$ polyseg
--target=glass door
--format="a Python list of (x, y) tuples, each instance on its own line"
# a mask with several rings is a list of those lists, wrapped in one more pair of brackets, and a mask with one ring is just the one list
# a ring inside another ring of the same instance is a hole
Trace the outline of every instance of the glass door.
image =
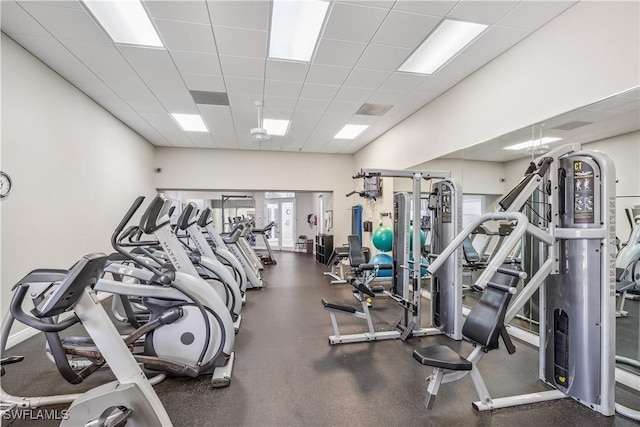
[(266, 208), (267, 224), (273, 221), (275, 225), (267, 234), (269, 244), (273, 250), (293, 250), (295, 242), (295, 198), (287, 198), (289, 199), (268, 200), (265, 204)]

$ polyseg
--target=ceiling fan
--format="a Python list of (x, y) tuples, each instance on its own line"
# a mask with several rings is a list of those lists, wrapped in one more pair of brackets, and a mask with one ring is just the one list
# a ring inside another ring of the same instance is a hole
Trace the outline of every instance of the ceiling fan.
[(258, 142), (267, 141), (272, 138), (268, 133), (267, 129), (263, 127), (263, 101), (255, 101), (255, 104), (258, 108), (258, 127), (250, 129), (252, 139)]

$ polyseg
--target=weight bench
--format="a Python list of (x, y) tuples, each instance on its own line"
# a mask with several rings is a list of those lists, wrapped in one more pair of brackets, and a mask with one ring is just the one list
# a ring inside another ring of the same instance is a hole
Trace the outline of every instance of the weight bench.
[(344, 266), (343, 261), (349, 258), (349, 248), (345, 246), (340, 247), (336, 247), (334, 248), (327, 264), (331, 267), (329, 272), (323, 272), (323, 275), (329, 276), (334, 279), (331, 280), (331, 284), (343, 284), (347, 283), (344, 274)]
[[(350, 278), (348, 282), (354, 287), (354, 292), (361, 305), (361, 311), (352, 306), (333, 303), (322, 299), (322, 304), (325, 310), (329, 312), (334, 333), (333, 335), (329, 336), (329, 344), (335, 344), (380, 340), (385, 339), (394, 339), (399, 336), (399, 332), (395, 331), (382, 331), (376, 332), (373, 323), (369, 310), (367, 299), (376, 297), (376, 293), (369, 287), (369, 283), (375, 278), (377, 272), (380, 267), (389, 267), (389, 265), (384, 265), (378, 266), (371, 264), (361, 264), (358, 269), (364, 271), (371, 271), (372, 273), (365, 276), (365, 281), (355, 278)], [(336, 317), (336, 314), (340, 314), (359, 318), (363, 319), (367, 322), (368, 332), (357, 334), (341, 335)]]
[(508, 306), (512, 296), (516, 291), (515, 286), (518, 281), (517, 274), (521, 271), (510, 268), (500, 268), (483, 291), (481, 298), (469, 313), (463, 326), (462, 333), (464, 338), (476, 346), (471, 355), (465, 358), (446, 345), (434, 345), (421, 350), (414, 350), (413, 358), (423, 365), (434, 367), (433, 373), (428, 377), (429, 383), (424, 403), (428, 410), (432, 408), (441, 383), (453, 382), (468, 374), (471, 378), (481, 402), (473, 403), (475, 409), (478, 409), (477, 403), (491, 403), (491, 398), (476, 365), (483, 354), (498, 347), (499, 338), (502, 339), (509, 354), (514, 354), (515, 348), (505, 328), (504, 320)]

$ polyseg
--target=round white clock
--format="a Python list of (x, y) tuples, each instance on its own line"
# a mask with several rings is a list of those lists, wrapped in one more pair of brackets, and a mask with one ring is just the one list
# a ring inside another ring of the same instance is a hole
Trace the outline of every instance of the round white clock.
[(12, 186), (12, 181), (9, 175), (4, 172), (0, 171), (0, 198), (4, 198), (8, 196), (11, 190)]

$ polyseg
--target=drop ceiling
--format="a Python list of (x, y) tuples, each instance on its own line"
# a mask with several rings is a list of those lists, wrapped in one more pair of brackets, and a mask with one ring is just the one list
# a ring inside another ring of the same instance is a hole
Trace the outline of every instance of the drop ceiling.
[[(311, 63), (274, 60), (267, 57), (271, 1), (148, 1), (142, 2), (167, 48), (156, 49), (114, 44), (80, 1), (2, 1), (0, 6), (2, 31), (123, 122), (156, 146), (163, 146), (332, 153), (354, 153), (477, 70), (521, 41), (573, 5), (576, 1), (418, 1), (414, 0), (332, 1)], [(445, 17), (490, 25), (475, 41), (434, 74), (427, 76), (395, 71)], [(292, 120), (287, 134), (260, 143), (251, 139), (250, 129), (258, 126), (256, 101), (264, 101), (264, 118)], [(207, 126), (209, 133), (182, 132), (169, 113), (201, 114)], [(191, 92), (219, 92), (227, 94), (229, 105), (196, 104)], [(369, 125), (368, 129), (354, 140), (340, 140), (332, 138), (347, 123)], [(357, 114), (364, 103), (390, 108), (381, 115)]]

